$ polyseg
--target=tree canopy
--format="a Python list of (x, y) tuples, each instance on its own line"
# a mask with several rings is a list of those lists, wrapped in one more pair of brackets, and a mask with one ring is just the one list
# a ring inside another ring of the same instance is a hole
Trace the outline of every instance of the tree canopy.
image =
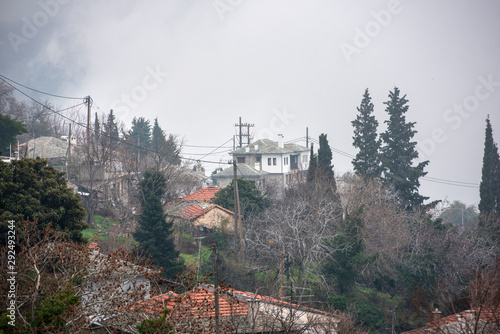
[(157, 265), (163, 268), (165, 277), (173, 278), (180, 272), (183, 266), (179, 258), (179, 253), (175, 248), (172, 238), (172, 233), (173, 221), (166, 222), (166, 216), (163, 211), (163, 206), (161, 200), (166, 190), (166, 181), (163, 175), (159, 171), (145, 171), (141, 186), (142, 194), (140, 198), (141, 206), (141, 212), (138, 219), (138, 226), (133, 236), (139, 244), (139, 250), (146, 252), (151, 255)]
[(373, 177), (381, 177), (381, 169), (379, 156), (379, 152), (381, 144), (380, 139), (377, 139), (377, 132), (378, 122), (373, 115), (374, 108), (368, 89), (366, 89), (361, 103), (358, 108), (357, 106), (358, 114), (352, 124), (354, 128), (353, 146), (360, 149), (352, 161), (355, 172), (359, 175), (372, 178)]
[(386, 111), (389, 115), (389, 119), (385, 121), (387, 128), (385, 132), (381, 134), (382, 143), (380, 159), (382, 163), (383, 173), (383, 177), (386, 182), (393, 186), (397, 193), (402, 206), (410, 209), (415, 208), (422, 204), (428, 198), (419, 194), (418, 189), (420, 185), (419, 178), (427, 174), (424, 169), (430, 161), (423, 161), (414, 166), (413, 165), (414, 160), (418, 158), (418, 153), (416, 149), (416, 142), (412, 140), (417, 131), (414, 130), (415, 122), (407, 122), (405, 115), (409, 108), (406, 95), (400, 97), (400, 91), (396, 86), (393, 91), (389, 92), (389, 99), (386, 103)]
[(28, 132), (24, 123), (11, 118), (9, 115), (4, 115), (0, 114), (0, 154), (7, 152), (10, 144), (15, 144), (16, 136), (20, 134), (26, 133)]
[(38, 226), (43, 229), (51, 223), (54, 229), (73, 241), (83, 242), (82, 232), (87, 226), (83, 221), (85, 214), (80, 198), (69, 188), (63, 174), (47, 164), (47, 161), (39, 158), (33, 159), (24, 158), (8, 163), (0, 162), (0, 209), (0, 232), (6, 232), (8, 220), (15, 220), (16, 224), (26, 220), (38, 220)]
[(486, 120), (485, 138), (482, 171), (482, 177), (480, 185), (480, 201), (478, 207), (482, 215), (488, 215), (494, 212), (500, 204), (499, 202), (500, 196), (500, 179), (499, 181), (500, 168), (499, 155), (497, 146), (493, 138), (493, 133), (489, 117)]
[[(238, 179), (238, 190), (241, 212), (244, 218), (247, 218), (253, 214), (259, 213), (270, 205), (270, 200), (267, 198), (261, 195), (260, 191), (256, 188), (255, 181), (250, 180)], [(234, 212), (234, 184), (232, 180), (231, 184), (217, 192), (212, 202)]]

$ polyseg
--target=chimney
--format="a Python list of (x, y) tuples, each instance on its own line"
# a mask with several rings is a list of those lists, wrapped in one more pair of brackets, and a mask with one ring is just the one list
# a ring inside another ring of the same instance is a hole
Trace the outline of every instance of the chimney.
[(466, 315), (466, 319), (469, 321), (471, 321), (475, 319), (475, 310), (467, 310), (465, 311)]
[(432, 318), (432, 322), (436, 323), (439, 322), (439, 321), (441, 317), (441, 313), (437, 308), (431, 313), (433, 314)]
[(278, 134), (278, 147), (280, 148), (284, 148), (283, 136), (282, 134)]

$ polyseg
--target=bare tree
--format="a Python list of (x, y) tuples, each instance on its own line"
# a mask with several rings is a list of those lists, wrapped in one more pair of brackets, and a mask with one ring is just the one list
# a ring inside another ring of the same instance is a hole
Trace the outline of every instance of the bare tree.
[[(0, 296), (3, 305), (7, 305), (14, 299), (15, 310), (13, 316), (16, 325), (8, 329), (13, 333), (67, 332), (76, 333), (86, 333), (96, 326), (111, 330), (118, 323), (123, 326), (134, 325), (143, 320), (128, 312), (123, 307), (148, 297), (151, 290), (151, 282), (158, 282), (158, 271), (152, 270), (151, 263), (141, 256), (133, 256), (129, 253), (121, 250), (106, 255), (94, 249), (61, 240), (49, 227), (40, 233), (36, 226), (36, 222), (23, 222), (23, 228), (16, 231), (18, 246), (15, 263), (15, 299), (2, 292)], [(7, 261), (7, 248), (2, 248), (0, 256), (2, 277), (10, 277)], [(0, 284), (1, 291), (9, 291), (10, 281), (2, 280)]]
[(261, 266), (273, 271), (281, 267), (281, 274), (286, 276), (288, 290), (294, 299), (301, 301), (311, 293), (311, 284), (321, 278), (320, 271), (321, 265), (333, 250), (329, 249), (326, 245), (326, 241), (334, 235), (336, 227), (340, 221), (338, 203), (327, 196), (321, 196), (315, 186), (305, 184), (289, 191), (285, 199), (277, 202), (262, 213), (262, 215), (248, 223), (245, 239), (248, 261), (257, 266)]

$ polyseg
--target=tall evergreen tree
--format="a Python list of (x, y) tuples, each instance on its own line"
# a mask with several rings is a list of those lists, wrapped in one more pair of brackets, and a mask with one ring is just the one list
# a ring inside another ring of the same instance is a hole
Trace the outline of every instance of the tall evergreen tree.
[(368, 89), (366, 89), (361, 103), (357, 109), (359, 113), (356, 118), (352, 123), (354, 129), (353, 146), (360, 149), (352, 161), (356, 174), (370, 178), (379, 177), (381, 176), (381, 168), (379, 154), (381, 143), (380, 139), (377, 139), (377, 132), (378, 122), (373, 115), (374, 108)]
[(7, 152), (10, 147), (10, 145), (15, 143), (16, 136), (28, 132), (25, 124), (12, 118), (8, 115), (4, 115), (0, 114), (0, 155), (3, 151)]
[(141, 188), (142, 192), (140, 200), (141, 204), (141, 213), (138, 220), (138, 226), (133, 236), (139, 244), (139, 250), (149, 253), (155, 261), (157, 265), (163, 267), (165, 277), (173, 278), (182, 269), (183, 265), (179, 258), (179, 253), (176, 249), (171, 236), (172, 234), (173, 221), (166, 222), (166, 216), (163, 211), (163, 207), (161, 199), (166, 190), (166, 181), (164, 176), (160, 173), (156, 171), (146, 171), (143, 179), (141, 183)]
[(100, 123), (99, 121), (97, 112), (95, 113), (94, 128), (94, 137), (98, 140), (100, 137), (101, 131), (100, 127)]
[(332, 158), (333, 158), (332, 152), (329, 144), (327, 138), (327, 134), (321, 134), (319, 137), (318, 162), (317, 169), (318, 174), (324, 182), (329, 182), (332, 186), (334, 191), (336, 191), (336, 183), (333, 170)]
[(413, 137), (418, 131), (414, 130), (415, 122), (407, 122), (405, 114), (408, 110), (406, 95), (400, 97), (400, 91), (396, 86), (394, 91), (389, 93), (389, 101), (383, 103), (387, 105), (386, 110), (389, 115), (389, 120), (386, 120), (387, 128), (385, 132), (380, 135), (383, 142), (380, 158), (384, 174), (383, 178), (388, 184), (392, 185), (398, 194), (401, 205), (410, 209), (414, 209), (423, 203), (428, 197), (423, 196), (418, 193), (418, 189), (420, 185), (419, 179), (428, 173), (423, 171), (429, 161), (420, 162), (417, 166), (413, 166), (413, 161), (418, 158), (418, 153), (416, 149), (416, 142), (412, 141)]
[(151, 142), (151, 127), (150, 122), (143, 117), (136, 118), (134, 117), (132, 124), (131, 130), (129, 132), (129, 138), (131, 142), (134, 146), (132, 146), (132, 150), (135, 154), (140, 153), (141, 156), (145, 156), (147, 152), (150, 148)]
[(170, 134), (167, 140), (165, 133), (159, 125), (157, 117), (155, 119), (154, 124), (152, 128), (151, 144), (151, 148), (155, 157), (157, 161), (161, 164), (165, 162), (172, 164), (179, 165), (180, 163), (179, 150), (175, 141), (175, 137)]
[(496, 211), (500, 214), (500, 197), (500, 181), (499, 177), (500, 171), (500, 160), (497, 146), (493, 138), (493, 134), (489, 116), (486, 120), (485, 140), (482, 171), (482, 177), (480, 185), (480, 201), (478, 206), (480, 213), (483, 218), (488, 216)]
[(317, 164), (318, 164), (317, 160), (317, 156), (314, 152), (314, 144), (312, 143), (311, 142), (310, 157), (308, 169), (307, 180), (309, 182), (313, 182), (315, 178), (317, 171)]
[(108, 115), (106, 123), (103, 126), (104, 131), (103, 131), (105, 138), (104, 140), (112, 147), (116, 146), (118, 144), (119, 140), (119, 135), (118, 126), (115, 119), (115, 115), (113, 114), (113, 110), (111, 109), (109, 114)]
[(167, 160), (170, 164), (179, 165), (181, 164), (180, 153), (180, 149), (177, 144), (176, 139), (172, 134), (170, 134), (167, 140), (166, 144), (167, 148), (166, 150), (167, 156)]
[(151, 148), (154, 152), (161, 153), (165, 150), (166, 146), (166, 137), (164, 132), (159, 125), (158, 120), (158, 118), (155, 118), (154, 123), (152, 130), (151, 144)]

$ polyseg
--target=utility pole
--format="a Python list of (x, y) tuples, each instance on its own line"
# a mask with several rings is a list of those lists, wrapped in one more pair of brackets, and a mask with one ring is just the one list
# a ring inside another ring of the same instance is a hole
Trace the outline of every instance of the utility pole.
[(281, 254), (280, 273), (280, 291), (279, 289), (280, 300), (283, 300), (284, 298), (284, 250), (282, 247)]
[(237, 259), (239, 258), (240, 248), (239, 232), (240, 226), (240, 212), (239, 195), (237, 177), (237, 167), (236, 160), (233, 160), (233, 174), (234, 196), (234, 236), (235, 250), (237, 255)]
[(217, 334), (220, 333), (219, 328), (219, 307), (218, 282), (218, 278), (217, 257), (217, 249), (216, 244), (213, 244), (212, 248), (213, 252), (213, 261), (214, 283), (214, 289), (215, 311), (215, 331)]
[(69, 130), (68, 147), (68, 153), (67, 170), (67, 177), (68, 181), (70, 180), (71, 164), (71, 138), (72, 134), (71, 123), (69, 125)]
[(242, 123), (241, 117), (239, 117), (239, 123), (234, 124), (236, 125), (234, 126), (238, 128), (238, 131), (239, 145), (236, 147), (239, 148), (243, 147), (243, 137), (246, 137), (246, 141), (248, 146), (251, 143), (252, 137), (250, 133), (250, 128), (255, 126), (253, 125), (255, 124), (246, 123)]
[(308, 147), (309, 142), (308, 129), (308, 127), (306, 127), (306, 146), (308, 149), (309, 145)]
[(87, 125), (86, 134), (87, 142), (87, 146), (90, 145), (90, 126), (91, 108), (91, 100), (92, 102), (90, 95), (85, 98), (85, 102), (87, 105)]

